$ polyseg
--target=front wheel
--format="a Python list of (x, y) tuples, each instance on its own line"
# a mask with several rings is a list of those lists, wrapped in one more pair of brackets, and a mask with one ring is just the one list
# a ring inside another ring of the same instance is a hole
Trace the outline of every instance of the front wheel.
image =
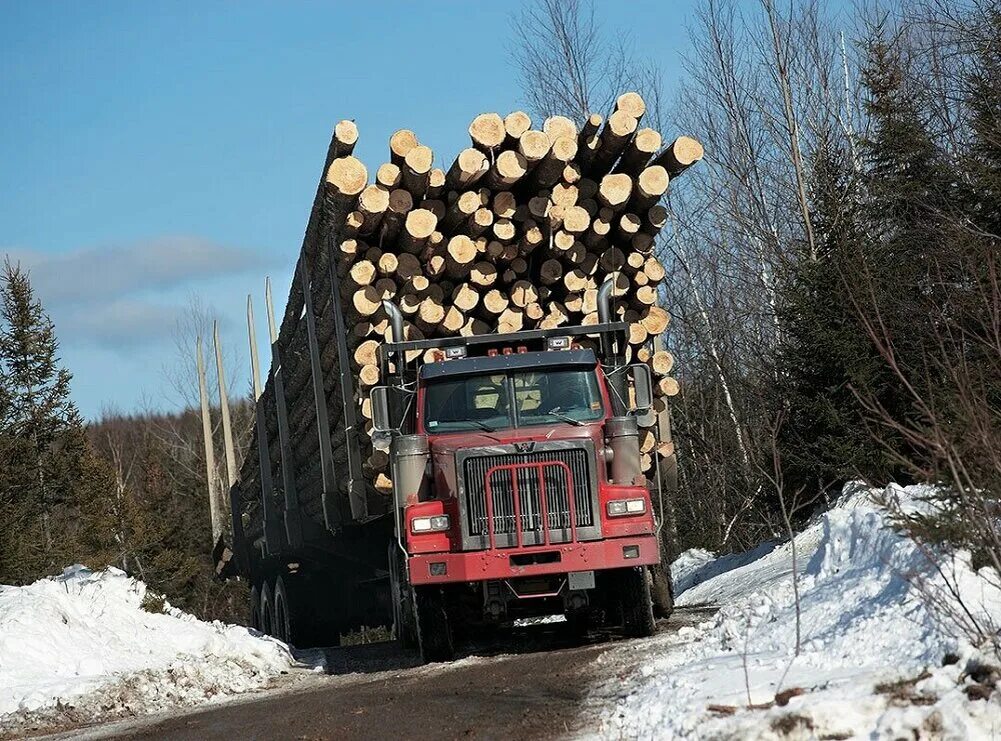
[(623, 617), (623, 627), (626, 634), (633, 637), (647, 637), (653, 635), (655, 631), (655, 620), (650, 586), (647, 576), (647, 569), (643, 567), (633, 567), (619, 570), (618, 581), (619, 600), (621, 605)]
[(425, 663), (451, 661), (454, 657), (454, 647), (452, 633), (449, 622), (443, 590), (439, 586), (413, 587), (418, 640), (422, 658)]

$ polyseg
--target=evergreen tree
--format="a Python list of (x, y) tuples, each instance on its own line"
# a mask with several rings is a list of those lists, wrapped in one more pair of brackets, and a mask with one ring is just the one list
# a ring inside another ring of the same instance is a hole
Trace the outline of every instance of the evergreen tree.
[(21, 524), (22, 559), (26, 558), (36, 568), (57, 566), (55, 531), (63, 527), (62, 517), (53, 518), (57, 507), (71, 490), (85, 443), (81, 419), (69, 395), (71, 374), (60, 366), (53, 324), (34, 295), (27, 273), (7, 260), (4, 265), (0, 295), (0, 364), (2, 371), (4, 392), (1, 436), (12, 448), (5, 457), (5, 488), (16, 518)]
[(779, 432), (779, 444), (788, 484), (795, 490), (802, 488), (814, 493), (838, 487), (847, 480), (859, 476), (877, 478), (886, 472), (867, 432), (861, 407), (852, 389), (878, 387), (888, 373), (855, 314), (850, 293), (850, 279), (858, 273), (866, 242), (868, 229), (859, 178), (845, 167), (848, 156), (828, 143), (821, 143), (813, 162), (811, 191), (812, 213), (817, 250), (815, 260), (804, 254), (783, 277), (782, 303), (778, 312), (783, 329), (783, 343), (778, 356), (777, 393), (773, 408), (784, 410), (785, 420)]

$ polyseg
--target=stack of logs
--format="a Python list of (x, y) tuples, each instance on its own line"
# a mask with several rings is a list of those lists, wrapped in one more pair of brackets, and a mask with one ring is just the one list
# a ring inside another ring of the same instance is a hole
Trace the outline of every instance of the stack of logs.
[[(311, 270), (313, 301), (328, 398), (332, 446), (343, 442), (342, 401), (336, 395), (336, 338), (323, 304), (330, 299), (329, 259), (334, 261), (346, 323), (359, 423), (371, 430), (368, 390), (380, 383), (377, 348), (393, 335), (381, 302), (391, 298), (406, 317), (406, 339), (423, 339), (597, 323), (597, 289), (608, 276), (615, 277), (614, 318), (629, 322), (629, 359), (648, 363), (656, 376), (656, 411), (663, 411), (679, 385), (670, 375), (674, 358), (654, 341), (668, 328), (669, 314), (658, 305), (658, 288), (666, 272), (653, 252), (656, 236), (668, 218), (661, 201), (670, 180), (703, 157), (702, 146), (685, 135), (664, 146), (659, 132), (641, 126), (646, 106), (641, 96), (631, 91), (620, 96), (607, 120), (594, 113), (579, 127), (567, 117), (551, 116), (536, 129), (527, 113), (481, 114), (468, 127), (471, 143), (445, 168), (434, 167), (434, 153), (409, 130), (397, 130), (389, 140), (389, 160), (371, 174), (352, 153), (359, 132), (353, 122), (343, 121), (336, 127), (321, 195), (324, 208), (313, 211), (299, 268)], [(389, 492), (388, 456), (365, 439), (362, 455), (367, 478), (379, 492)], [(646, 471), (652, 470), (658, 455), (671, 455), (671, 448), (650, 428), (642, 430), (641, 447)], [(294, 284), (281, 335), (297, 333), (303, 306), (302, 287)], [(303, 396), (311, 396), (305, 378), (290, 379)], [(308, 450), (297, 465), (309, 466)]]

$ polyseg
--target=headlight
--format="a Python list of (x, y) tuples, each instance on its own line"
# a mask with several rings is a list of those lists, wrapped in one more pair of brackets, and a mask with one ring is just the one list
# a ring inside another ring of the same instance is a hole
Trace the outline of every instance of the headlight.
[(411, 528), (413, 533), (425, 533), (446, 531), (450, 529), (450, 520), (448, 515), (441, 515), (429, 517), (416, 517), (411, 520)]
[(646, 511), (646, 503), (644, 499), (640, 498), (636, 499), (632, 499), (612, 500), (607, 503), (607, 512), (610, 517), (642, 514)]

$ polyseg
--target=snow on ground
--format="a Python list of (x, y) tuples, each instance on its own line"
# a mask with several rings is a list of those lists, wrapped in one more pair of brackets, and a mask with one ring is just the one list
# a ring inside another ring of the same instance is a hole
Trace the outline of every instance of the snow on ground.
[[(850, 484), (835, 507), (824, 514), (795, 538), (801, 610), (802, 651), (795, 657), (795, 611), (791, 544), (761, 546), (750, 553), (716, 559), (704, 551), (688, 551), (672, 567), (678, 589), (677, 605), (721, 604), (712, 620), (634, 645), (645, 654), (638, 670), (610, 679), (595, 688), (594, 703), (606, 707), (599, 734), (606, 737), (674, 738), (859, 738), (1001, 738), (1001, 685), (997, 657), (970, 646), (956, 625), (931, 609), (930, 593), (956, 606), (945, 581), (918, 547), (889, 528), (884, 511), (872, 500), (877, 491)], [(1001, 620), (1001, 592), (969, 568), (966, 554), (958, 554), (944, 571), (958, 587), (966, 608), (984, 625)], [(898, 497), (908, 507), (919, 507), (923, 487), (890, 487), (884, 494)]]
[(24, 587), (0, 586), (0, 734), (36, 718), (57, 722), (61, 714), (80, 720), (148, 712), (181, 705), (192, 705), (214, 698), (267, 686), (279, 675), (289, 671), (293, 660), (285, 645), (241, 627), (216, 622), (206, 623), (167, 605), (159, 613), (142, 609), (147, 586), (115, 568), (95, 573), (79, 565), (66, 570), (62, 576), (46, 578)]

